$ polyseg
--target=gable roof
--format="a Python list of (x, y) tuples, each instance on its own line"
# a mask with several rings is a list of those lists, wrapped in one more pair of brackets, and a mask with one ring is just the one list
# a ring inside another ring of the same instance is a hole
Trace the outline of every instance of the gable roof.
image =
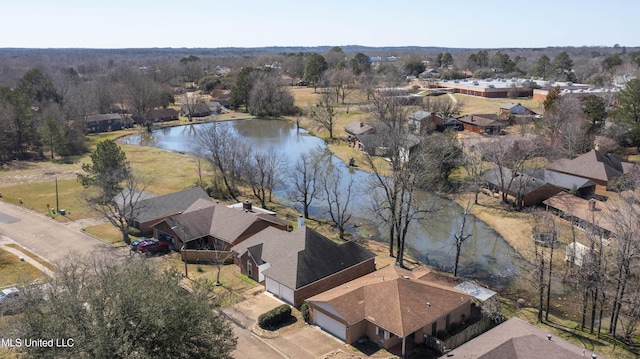
[(548, 169), (555, 171), (598, 180), (603, 181), (609, 181), (623, 174), (630, 173), (635, 164), (630, 162), (626, 162), (623, 158), (615, 154), (606, 154), (594, 149), (574, 159), (562, 159), (551, 164)]
[(555, 186), (566, 190), (581, 189), (595, 186), (595, 184), (589, 180), (585, 178), (546, 169), (539, 168), (534, 170), (530, 172), (531, 175)]
[[(279, 240), (263, 241), (262, 260), (271, 264), (271, 267), (263, 271), (264, 275), (292, 289), (297, 289), (360, 263), (373, 259), (375, 254), (354, 242), (347, 242), (339, 244), (323, 236), (310, 228), (304, 226), (290, 232), (281, 231)], [(265, 233), (269, 237), (272, 233)]]
[(312, 297), (307, 300), (320, 308), (333, 314), (350, 325), (362, 320), (366, 320), (401, 337), (405, 337), (428, 324), (445, 316), (453, 310), (472, 301), (472, 296), (455, 289), (450, 286), (426, 280), (430, 271), (416, 271), (412, 272), (395, 266), (389, 266)]
[[(519, 192), (525, 195), (531, 193), (548, 184), (544, 179), (537, 178), (522, 172), (517, 172), (513, 174), (511, 169), (494, 165), (480, 176), (484, 179), (484, 180), (500, 189), (502, 191), (511, 194), (516, 194)], [(502, 188), (503, 183), (508, 188)]]
[(498, 117), (492, 114), (480, 114), (478, 115), (467, 115), (460, 118), (458, 120), (465, 124), (467, 124), (481, 128), (489, 127), (502, 126), (502, 124), (497, 121)]
[(251, 212), (240, 211), (229, 208), (221, 204), (217, 204), (213, 203), (209, 206), (202, 206), (202, 202), (198, 202), (178, 216), (171, 217), (166, 220), (167, 224), (171, 227), (178, 226), (184, 230), (178, 233), (184, 242), (208, 236), (214, 237), (230, 244), (234, 244), (238, 239), (242, 237), (259, 222), (265, 222), (278, 225), (281, 220), (271, 216), (264, 216)]
[(595, 199), (589, 200), (563, 192), (561, 192), (543, 201), (544, 204), (563, 212), (564, 214), (575, 217), (585, 222), (593, 224), (612, 233), (616, 233), (616, 224), (613, 218), (615, 218), (615, 203), (611, 200), (604, 202), (596, 201)]
[(140, 212), (136, 219), (139, 222), (143, 223), (177, 214), (184, 211), (199, 200), (205, 200), (211, 203), (211, 199), (201, 187), (197, 186), (181, 191), (172, 193), (165, 195), (152, 197), (138, 201), (137, 207), (140, 208)]
[[(582, 355), (584, 349), (559, 337), (554, 336), (547, 340), (547, 332), (541, 328), (531, 325), (517, 318), (512, 318), (466, 343), (450, 352), (455, 358), (474, 359), (536, 359), (543, 358), (576, 359), (591, 357), (592, 351), (586, 350), (584, 357)], [(597, 358), (603, 358), (599, 353)]]
[(376, 131), (376, 127), (371, 123), (365, 123), (360, 121), (356, 121), (356, 122), (351, 123), (344, 127), (346, 133), (347, 132), (348, 133), (356, 136), (367, 133), (375, 133)]

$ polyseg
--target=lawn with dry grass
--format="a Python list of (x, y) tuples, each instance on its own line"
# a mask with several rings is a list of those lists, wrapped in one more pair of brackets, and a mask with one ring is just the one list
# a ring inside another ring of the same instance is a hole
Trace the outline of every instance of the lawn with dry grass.
[(523, 106), (537, 113), (543, 113), (543, 105), (541, 101), (528, 98), (518, 98), (514, 99), (504, 98), (484, 98), (475, 96), (459, 94), (452, 94), (456, 99), (462, 103), (461, 113), (462, 115), (471, 114), (498, 114), (501, 106), (508, 103), (519, 103)]
[(5, 287), (5, 286), (26, 284), (36, 280), (44, 280), (47, 278), (41, 271), (25, 261), (21, 261), (16, 255), (0, 248), (0, 287)]

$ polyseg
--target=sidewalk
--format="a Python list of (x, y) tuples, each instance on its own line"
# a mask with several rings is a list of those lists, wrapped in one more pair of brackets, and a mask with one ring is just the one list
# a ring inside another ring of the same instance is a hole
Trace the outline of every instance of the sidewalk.
[[(13, 247), (8, 246), (7, 244), (15, 244), (19, 246), (20, 245), (6, 237), (0, 235), (0, 248), (17, 256), (34, 267), (41, 271), (52, 279), (54, 275), (54, 272), (39, 262), (34, 258), (27, 254)], [(41, 260), (46, 261), (46, 259), (40, 257)]]

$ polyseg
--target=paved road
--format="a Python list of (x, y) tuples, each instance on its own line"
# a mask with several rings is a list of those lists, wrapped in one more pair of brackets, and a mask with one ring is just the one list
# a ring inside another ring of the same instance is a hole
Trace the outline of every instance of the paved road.
[(91, 253), (95, 254), (106, 253), (112, 254), (117, 253), (118, 249), (73, 227), (62, 224), (50, 218), (23, 208), (0, 201), (0, 235), (7, 237), (32, 252), (53, 263), (59, 262), (75, 254), (81, 254)]

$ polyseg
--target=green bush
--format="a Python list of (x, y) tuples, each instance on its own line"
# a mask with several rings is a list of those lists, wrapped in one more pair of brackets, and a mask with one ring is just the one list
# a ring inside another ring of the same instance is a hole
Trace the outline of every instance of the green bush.
[(259, 326), (264, 329), (271, 328), (277, 326), (286, 321), (290, 319), (291, 315), (291, 308), (288, 304), (284, 304), (258, 316), (258, 322)]
[(305, 322), (309, 323), (309, 317), (310, 313), (309, 310), (309, 306), (307, 302), (304, 302), (300, 307), (300, 311)]

